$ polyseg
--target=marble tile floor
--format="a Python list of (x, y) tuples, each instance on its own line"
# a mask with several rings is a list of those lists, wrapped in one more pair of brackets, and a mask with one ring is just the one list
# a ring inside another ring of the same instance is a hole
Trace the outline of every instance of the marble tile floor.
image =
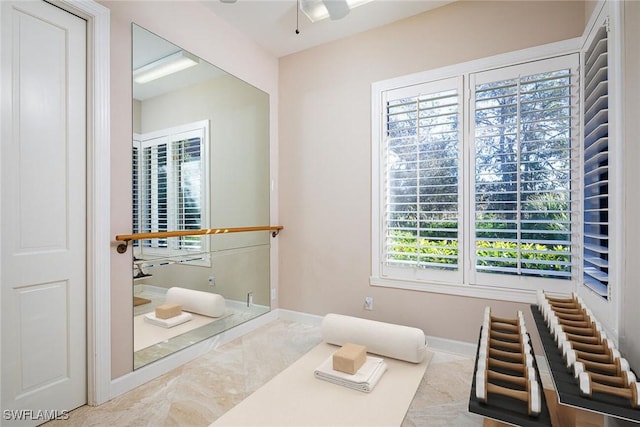
[[(282, 320), (276, 320), (222, 346), (154, 380), (97, 407), (83, 406), (71, 412), (68, 420), (53, 421), (43, 424), (48, 427), (103, 426), (195, 426), (207, 426), (304, 354), (320, 342), (320, 331), (318, 326)], [(469, 427), (483, 425), (483, 417), (467, 411), (474, 361), (471, 357), (435, 351), (431, 362), (412, 402), (401, 427), (444, 426)]]

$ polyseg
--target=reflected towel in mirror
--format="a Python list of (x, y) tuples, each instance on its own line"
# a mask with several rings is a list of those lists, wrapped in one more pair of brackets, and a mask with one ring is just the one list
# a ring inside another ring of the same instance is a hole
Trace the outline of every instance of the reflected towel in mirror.
[(189, 313), (183, 312), (176, 316), (165, 319), (158, 318), (154, 312), (144, 314), (144, 320), (148, 323), (166, 328), (170, 328), (181, 324), (191, 320), (193, 316)]

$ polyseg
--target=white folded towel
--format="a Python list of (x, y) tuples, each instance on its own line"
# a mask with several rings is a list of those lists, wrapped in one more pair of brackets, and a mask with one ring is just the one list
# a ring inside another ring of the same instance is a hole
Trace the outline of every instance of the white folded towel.
[(166, 328), (170, 328), (186, 322), (191, 320), (193, 316), (190, 313), (184, 312), (176, 316), (166, 319), (157, 318), (154, 312), (149, 313), (145, 314), (144, 320), (149, 323)]
[(333, 354), (328, 359), (319, 366), (314, 372), (314, 377), (360, 391), (367, 392), (371, 392), (383, 374), (387, 369), (387, 365), (382, 358), (367, 356), (366, 360), (357, 372), (353, 375), (338, 371), (333, 369)]

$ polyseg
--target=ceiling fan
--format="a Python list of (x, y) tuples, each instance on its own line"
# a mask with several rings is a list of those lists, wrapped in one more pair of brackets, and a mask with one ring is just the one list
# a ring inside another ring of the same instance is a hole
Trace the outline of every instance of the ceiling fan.
[[(329, 18), (333, 21), (341, 19), (348, 15), (351, 9), (372, 1), (374, 0), (296, 0), (296, 24), (295, 33), (300, 35), (299, 24), (299, 12), (302, 11), (312, 23), (314, 23)], [(237, 2), (237, 0), (219, 0), (223, 3), (231, 4)]]
[[(365, 3), (366, 3), (372, 0), (299, 0), (298, 2), (300, 10), (313, 22), (328, 18), (332, 20), (337, 20), (343, 18), (349, 13), (351, 9)], [(238, 0), (219, 0), (223, 3), (234, 3)]]

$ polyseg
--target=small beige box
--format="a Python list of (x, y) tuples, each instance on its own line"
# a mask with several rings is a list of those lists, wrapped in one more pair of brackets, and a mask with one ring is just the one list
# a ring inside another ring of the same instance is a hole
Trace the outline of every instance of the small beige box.
[(180, 315), (182, 311), (181, 305), (175, 304), (164, 304), (156, 307), (155, 312), (156, 317), (162, 319), (166, 319), (174, 317)]
[(366, 346), (350, 343), (346, 343), (333, 354), (333, 369), (337, 371), (343, 372), (351, 375), (355, 374), (364, 363), (366, 359)]

